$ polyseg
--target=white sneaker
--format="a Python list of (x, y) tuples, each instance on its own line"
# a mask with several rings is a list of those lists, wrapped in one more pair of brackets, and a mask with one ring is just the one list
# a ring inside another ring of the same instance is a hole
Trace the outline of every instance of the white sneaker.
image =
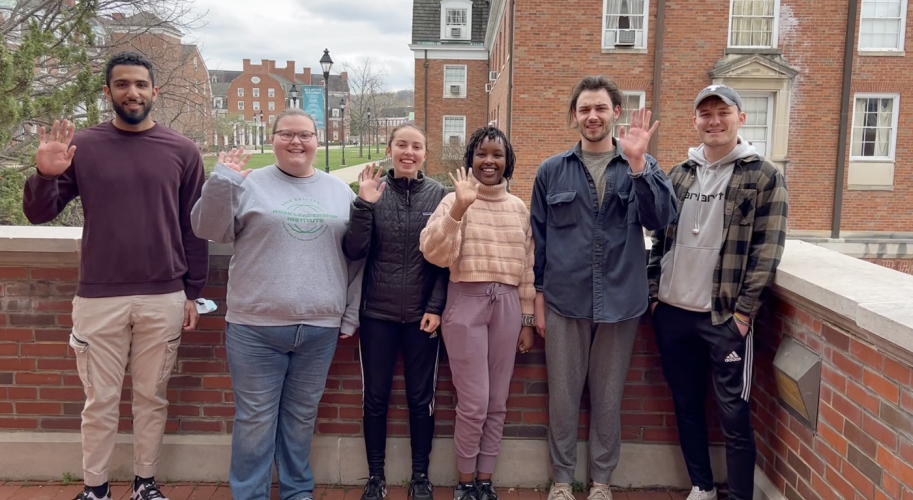
[(134, 485), (133, 493), (130, 500), (169, 500), (161, 492), (154, 480), (143, 482)]
[(572, 489), (571, 485), (568, 483), (553, 483), (550, 489), (547, 500), (575, 500)]
[(717, 492), (716, 487), (709, 491), (705, 491), (701, 490), (698, 486), (693, 486), (691, 492), (688, 496), (686, 500), (717, 500)]
[(587, 500), (612, 500), (612, 493), (608, 485), (595, 484), (591, 487), (589, 495)]
[(73, 500), (111, 500), (111, 492), (109, 487), (107, 492), (104, 496), (100, 497), (95, 495), (90, 487), (86, 486), (83, 491)]

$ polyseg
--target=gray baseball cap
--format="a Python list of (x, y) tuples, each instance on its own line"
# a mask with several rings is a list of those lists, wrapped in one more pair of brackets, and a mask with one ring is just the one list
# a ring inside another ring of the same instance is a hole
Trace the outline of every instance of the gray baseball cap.
[(699, 106), (702, 101), (709, 97), (714, 96), (718, 97), (728, 105), (736, 105), (740, 112), (742, 109), (742, 102), (738, 93), (733, 89), (724, 85), (710, 85), (702, 90), (698, 95), (694, 103), (695, 110)]

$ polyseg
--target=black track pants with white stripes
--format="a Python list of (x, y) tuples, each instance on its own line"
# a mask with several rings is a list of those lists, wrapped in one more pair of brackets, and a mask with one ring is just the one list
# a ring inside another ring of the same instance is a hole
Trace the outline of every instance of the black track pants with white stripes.
[(363, 412), (364, 434), (370, 476), (384, 476), (388, 407), (392, 388), (394, 364), (401, 349), (403, 355), (405, 387), (409, 414), (413, 472), (427, 474), (434, 430), (434, 394), (437, 376), (440, 336), (431, 337), (428, 333), (421, 331), (419, 322), (404, 323), (379, 320), (361, 316), (359, 337), (364, 396)]
[(752, 333), (742, 338), (734, 319), (717, 326), (712, 325), (710, 313), (692, 312), (659, 302), (653, 313), (654, 330), (661, 356), (663, 372), (672, 392), (681, 447), (692, 484), (706, 491), (712, 489), (713, 485), (705, 410), (708, 370), (720, 411), (720, 418), (726, 443), (729, 498), (736, 500), (751, 500), (754, 488), (753, 481), (756, 453), (755, 441), (751, 422), (749, 401), (753, 360)]

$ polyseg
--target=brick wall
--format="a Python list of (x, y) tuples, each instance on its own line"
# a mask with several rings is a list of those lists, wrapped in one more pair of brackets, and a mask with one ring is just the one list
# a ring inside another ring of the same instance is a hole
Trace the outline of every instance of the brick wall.
[[(768, 313), (762, 314), (757, 342), (755, 382), (751, 394), (758, 438), (759, 466), (789, 500), (880, 500), (913, 498), (913, 371), (910, 353), (872, 345), (850, 331), (825, 320), (820, 312), (776, 299), (765, 308)], [(759, 375), (772, 373), (772, 361), (783, 336), (789, 336), (822, 356), (822, 374), (817, 432), (812, 431), (781, 407), (775, 398), (776, 392), (773, 377)]]
[(908, 274), (913, 274), (913, 259), (862, 259), (894, 270), (896, 270)]
[[(488, 94), (485, 93), (485, 85), (488, 81), (488, 62), (468, 60), (428, 60), (428, 82), (425, 86), (424, 59), (415, 59), (415, 123), (426, 131), (429, 143), (429, 157), (426, 162), (428, 174), (441, 174), (448, 170), (452, 170), (462, 165), (462, 151), (459, 151), (460, 159), (454, 160), (443, 159), (443, 154), (445, 149), (442, 143), (443, 131), (443, 119), (444, 115), (466, 116), (465, 135), (466, 141), (476, 129), (487, 125)], [(444, 98), (444, 65), (465, 65), (467, 69), (466, 98)], [(424, 96), (427, 89), (428, 96), (428, 124), (424, 123)]]
[[(75, 291), (76, 268), (0, 267), (0, 430), (78, 431), (84, 398), (72, 351), (67, 346), (72, 296)], [(203, 316), (196, 331), (184, 333), (177, 366), (168, 389), (170, 404), (166, 433), (231, 433), (234, 408), (224, 346), (224, 302), (227, 273), (225, 262), (216, 256), (204, 296), (219, 303), (219, 312)], [(650, 326), (644, 323), (637, 341), (623, 404), (623, 436), (625, 440), (654, 443), (677, 443), (671, 397), (663, 379)], [(335, 435), (360, 435), (362, 423), (360, 370), (356, 339), (340, 341), (319, 412), (317, 433)], [(536, 349), (518, 357), (512, 385), (505, 431), (506, 437), (545, 439), (547, 421), (547, 387), (542, 340), (537, 338)], [(455, 393), (446, 361), (442, 362), (436, 395), (437, 436), (451, 436), (453, 432)], [(408, 436), (408, 417), (401, 362), (396, 367), (388, 430), (392, 436)], [(130, 403), (131, 393), (128, 375), (121, 405), (120, 431), (131, 431)], [(588, 433), (587, 402), (583, 402), (579, 434), (584, 440)]]

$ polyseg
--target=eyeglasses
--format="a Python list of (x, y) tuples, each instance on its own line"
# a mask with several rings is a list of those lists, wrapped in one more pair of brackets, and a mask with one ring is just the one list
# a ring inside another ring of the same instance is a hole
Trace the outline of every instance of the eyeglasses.
[(283, 141), (288, 142), (292, 142), (296, 136), (299, 137), (302, 142), (307, 142), (316, 136), (316, 133), (308, 131), (296, 132), (285, 130), (281, 130), (276, 132), (276, 133)]

